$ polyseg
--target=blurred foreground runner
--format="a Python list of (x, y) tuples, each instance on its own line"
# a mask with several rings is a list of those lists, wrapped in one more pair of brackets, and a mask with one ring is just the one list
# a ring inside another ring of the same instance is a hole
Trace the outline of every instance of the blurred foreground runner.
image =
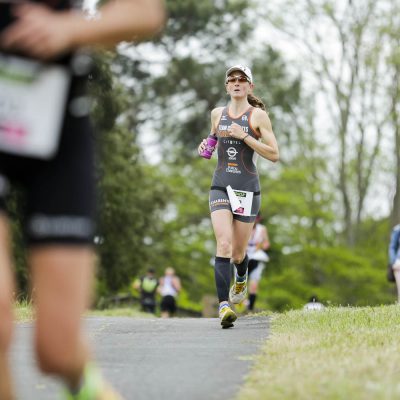
[(31, 271), (36, 320), (35, 331), (35, 348), (39, 367), (44, 373), (56, 375), (66, 384), (65, 399), (110, 400), (121, 398), (103, 379), (91, 359), (89, 347), (82, 331), (81, 316), (89, 304), (94, 267), (93, 237), (95, 230), (95, 195), (92, 132), (88, 115), (89, 110), (85, 95), (86, 77), (89, 71), (88, 57), (82, 56), (80, 48), (93, 45), (109, 46), (124, 40), (142, 39), (157, 33), (162, 29), (165, 18), (164, 2), (157, 0), (127, 0), (111, 1), (102, 7), (97, 18), (88, 19), (67, 0), (45, 0), (34, 2), (15, 0), (0, 0), (0, 326), (0, 400), (11, 400), (15, 398), (9, 370), (8, 356), (13, 330), (13, 304), (14, 282), (10, 249), (9, 223), (5, 206), (10, 186), (17, 182), (24, 194), (24, 231), (28, 248), (28, 260)]

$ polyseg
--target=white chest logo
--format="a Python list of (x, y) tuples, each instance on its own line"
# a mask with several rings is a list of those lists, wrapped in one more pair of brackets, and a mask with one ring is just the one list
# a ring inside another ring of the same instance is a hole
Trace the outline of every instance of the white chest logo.
[(227, 153), (228, 155), (230, 160), (235, 160), (236, 158), (237, 153), (238, 153), (236, 149), (234, 147), (230, 147), (227, 149)]

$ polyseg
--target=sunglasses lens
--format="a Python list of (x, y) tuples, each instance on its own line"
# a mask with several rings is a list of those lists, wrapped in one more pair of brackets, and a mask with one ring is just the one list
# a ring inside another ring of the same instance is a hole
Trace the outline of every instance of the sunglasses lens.
[(239, 76), (241, 77), (229, 77), (227, 80), (228, 83), (233, 83), (237, 81), (241, 83), (248, 82), (247, 78), (243, 76)]

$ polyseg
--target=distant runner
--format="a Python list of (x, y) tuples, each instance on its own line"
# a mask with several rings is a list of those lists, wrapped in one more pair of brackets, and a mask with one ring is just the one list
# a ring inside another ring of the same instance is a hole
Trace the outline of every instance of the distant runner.
[[(215, 278), (219, 303), (219, 315), (222, 328), (230, 328), (238, 317), (231, 308), (228, 300), (235, 304), (242, 302), (245, 298), (247, 293), (247, 270), (248, 258), (246, 254), (246, 249), (256, 216), (259, 211), (261, 198), (259, 179), (255, 159), (258, 154), (274, 163), (279, 160), (278, 146), (274, 135), (269, 117), (261, 100), (255, 97), (252, 93), (254, 87), (252, 74), (248, 66), (236, 65), (226, 70), (225, 85), (226, 90), (230, 97), (230, 102), (228, 106), (215, 108), (211, 113), (211, 133), (216, 135), (218, 139), (218, 163), (213, 176), (209, 198), (209, 203), (212, 223), (217, 243), (217, 253), (215, 259)], [(231, 258), (236, 268), (234, 283), (230, 290), (230, 266)], [(199, 155), (205, 151), (208, 140), (204, 139), (198, 148)]]
[(175, 273), (175, 271), (172, 267), (168, 267), (165, 271), (165, 275), (160, 278), (160, 282), (159, 291), (162, 297), (160, 308), (161, 308), (161, 318), (168, 318), (174, 315), (176, 311), (176, 299), (178, 295), (181, 290), (181, 282), (179, 278)]
[(270, 245), (270, 243), (267, 228), (262, 223), (262, 217), (260, 213), (258, 213), (252, 231), (250, 238), (248, 242), (247, 253), (249, 259), (248, 268), (249, 291), (248, 302), (248, 310), (253, 311), (254, 310), (258, 289), (258, 285), (262, 275), (265, 265), (265, 263), (269, 261), (269, 257), (266, 252)]

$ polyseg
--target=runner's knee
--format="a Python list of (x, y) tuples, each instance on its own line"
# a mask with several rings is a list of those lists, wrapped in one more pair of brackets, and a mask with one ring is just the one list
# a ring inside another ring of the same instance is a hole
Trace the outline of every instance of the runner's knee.
[(232, 244), (230, 240), (225, 238), (224, 238), (217, 240), (217, 251), (219, 256), (224, 257), (231, 257), (232, 248)]
[(232, 256), (232, 260), (234, 264), (240, 264), (244, 259), (246, 255), (247, 254), (243, 251), (240, 251), (233, 249)]

